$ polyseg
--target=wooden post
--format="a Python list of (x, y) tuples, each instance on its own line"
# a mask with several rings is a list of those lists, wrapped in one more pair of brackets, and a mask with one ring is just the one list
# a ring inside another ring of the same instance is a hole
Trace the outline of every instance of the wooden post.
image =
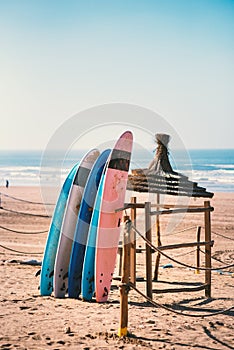
[[(148, 297), (152, 299), (152, 261), (151, 252), (151, 248), (146, 242), (146, 293)], [(151, 203), (149, 202), (145, 202), (145, 227), (146, 237), (150, 242), (152, 241), (151, 226)]]
[[(200, 247), (198, 244), (197, 248), (196, 261), (197, 270), (195, 270), (196, 275), (197, 274), (200, 274), (200, 270), (198, 269), (200, 266)], [(199, 243), (200, 243), (201, 229), (200, 225), (199, 227), (198, 225), (196, 233), (197, 241)]]
[(120, 290), (120, 326), (118, 331), (118, 335), (119, 337), (126, 336), (128, 332), (127, 328), (128, 326), (128, 299), (129, 285), (128, 287), (130, 272), (130, 244), (131, 244), (129, 239), (130, 237), (130, 233), (131, 221), (130, 221), (128, 216), (125, 216), (125, 226), (123, 240), (123, 257), (122, 276)]
[[(204, 214), (205, 226), (205, 241), (210, 242), (211, 240), (211, 226), (210, 211), (206, 211)], [(209, 298), (211, 297), (211, 270), (206, 270), (205, 273), (205, 282), (207, 285), (205, 289), (205, 296)], [(211, 268), (211, 245), (209, 244), (208, 243), (205, 247), (205, 267), (207, 268)], [(206, 208), (210, 207), (210, 201), (205, 201), (204, 203), (204, 207)]]
[(123, 275), (122, 274), (122, 268), (123, 252), (123, 243), (122, 241), (122, 246), (120, 246), (118, 247), (119, 259), (119, 276)]
[[(163, 244), (161, 244), (160, 229), (160, 222), (159, 215), (156, 215), (156, 239), (157, 247), (159, 247)], [(158, 275), (160, 260), (161, 255), (158, 251), (157, 254), (155, 264), (154, 276), (153, 280), (156, 281), (158, 280)], [(157, 193), (157, 204), (160, 204), (160, 195), (161, 194)], [(156, 207), (156, 210), (159, 210), (159, 207)]]
[[(131, 241), (130, 250), (130, 280), (135, 286), (136, 282), (136, 232), (132, 229), (131, 228), (130, 237), (130, 243)], [(136, 207), (132, 208), (131, 207), (131, 212), (130, 216), (132, 224), (135, 226), (136, 226)], [(131, 203), (136, 204), (136, 197), (131, 197)]]

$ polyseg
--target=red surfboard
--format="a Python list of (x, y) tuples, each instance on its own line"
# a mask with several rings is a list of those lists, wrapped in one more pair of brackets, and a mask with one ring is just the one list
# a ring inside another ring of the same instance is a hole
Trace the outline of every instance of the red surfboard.
[(95, 282), (96, 302), (103, 302), (107, 301), (115, 267), (120, 233), (120, 225), (122, 217), (122, 212), (116, 212), (116, 209), (123, 207), (124, 203), (128, 178), (128, 174), (131, 156), (133, 140), (133, 134), (129, 130), (122, 134), (116, 143), (111, 153), (104, 175), (105, 177), (102, 183), (103, 189), (103, 194), (101, 203), (97, 233), (95, 271)]

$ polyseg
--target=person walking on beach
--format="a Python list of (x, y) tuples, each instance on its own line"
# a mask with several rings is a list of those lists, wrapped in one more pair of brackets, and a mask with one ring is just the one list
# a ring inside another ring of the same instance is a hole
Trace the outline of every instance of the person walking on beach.
[(9, 182), (10, 181), (6, 180), (6, 188), (10, 187), (9, 186)]

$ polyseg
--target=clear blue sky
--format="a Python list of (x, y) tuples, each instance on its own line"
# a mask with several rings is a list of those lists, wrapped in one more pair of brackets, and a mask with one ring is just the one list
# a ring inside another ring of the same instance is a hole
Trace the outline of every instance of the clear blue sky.
[[(165, 118), (177, 132), (187, 148), (234, 148), (233, 126), (234, 110), (234, 0), (228, 0), (100, 0), (63, 0), (19, 0), (0, 0), (0, 105), (1, 127), (0, 149), (44, 149), (55, 130), (70, 117), (84, 109), (105, 103), (118, 102), (132, 103), (154, 110)], [(156, 126), (148, 125), (146, 119), (145, 128), (160, 133)]]

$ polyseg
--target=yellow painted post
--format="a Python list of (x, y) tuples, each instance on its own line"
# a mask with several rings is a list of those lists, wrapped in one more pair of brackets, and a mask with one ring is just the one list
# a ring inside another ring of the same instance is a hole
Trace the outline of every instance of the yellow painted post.
[(128, 300), (129, 286), (128, 286), (130, 274), (130, 246), (131, 244), (130, 239), (131, 221), (130, 221), (128, 216), (125, 216), (125, 224), (123, 240), (123, 258), (122, 273), (122, 277), (121, 281), (122, 283), (120, 286), (120, 326), (118, 332), (118, 336), (120, 337), (127, 336), (128, 332)]

